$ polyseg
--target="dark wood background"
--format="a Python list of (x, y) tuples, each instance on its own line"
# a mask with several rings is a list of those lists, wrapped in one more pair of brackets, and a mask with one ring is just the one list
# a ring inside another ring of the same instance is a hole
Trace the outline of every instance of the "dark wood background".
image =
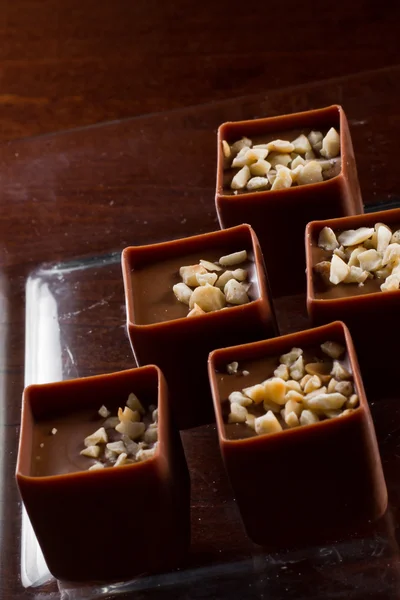
[(251, 3), (235, 0), (168, 0), (2, 0), (0, 14), (0, 140), (6, 140), (211, 101), (387, 66), (398, 62), (398, 37), (400, 4), (370, 0), (336, 1), (332, 2), (288, 0)]

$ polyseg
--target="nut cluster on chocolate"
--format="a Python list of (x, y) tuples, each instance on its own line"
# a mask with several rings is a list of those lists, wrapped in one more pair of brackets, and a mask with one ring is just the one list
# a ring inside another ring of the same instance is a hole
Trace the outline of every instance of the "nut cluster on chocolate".
[(356, 283), (362, 287), (367, 279), (373, 279), (384, 280), (380, 286), (381, 291), (394, 291), (400, 289), (400, 230), (394, 231), (383, 223), (376, 223), (374, 227), (361, 227), (355, 230), (349, 230), (335, 233), (331, 228), (325, 227), (321, 230), (318, 240), (318, 246), (328, 252), (332, 252), (330, 260), (322, 261), (315, 265), (314, 269), (327, 283), (332, 285)]
[(341, 168), (340, 149), (340, 135), (333, 127), (324, 135), (319, 131), (311, 131), (308, 136), (302, 134), (292, 141), (276, 139), (268, 143), (253, 145), (253, 141), (245, 137), (230, 145), (224, 139), (222, 147), (225, 162), (224, 169), (237, 169), (230, 182), (230, 187), (234, 193), (284, 189), (297, 185), (302, 185), (320, 182), (332, 178), (339, 174)]
[(105, 419), (104, 423), (92, 434), (86, 437), (83, 442), (85, 447), (80, 454), (97, 460), (87, 470), (94, 470), (131, 464), (144, 461), (154, 456), (158, 441), (158, 409), (154, 406), (150, 406), (147, 412), (135, 394), (131, 393), (124, 408), (118, 408), (118, 416), (112, 416), (109, 410), (103, 405), (99, 410), (99, 415)]
[[(274, 372), (274, 376), (258, 384), (233, 392), (229, 395), (230, 409), (227, 420), (228, 423), (244, 423), (258, 435), (280, 432), (284, 429), (313, 424), (322, 420), (349, 415), (358, 406), (359, 400), (354, 388), (352, 375), (346, 366), (343, 357), (346, 349), (336, 342), (328, 341), (321, 345), (321, 350), (327, 356), (323, 360), (305, 361), (302, 348), (292, 348), (290, 352), (281, 356), (277, 367)], [(237, 362), (233, 371), (232, 364), (227, 367), (227, 372), (231, 374), (237, 371)], [(258, 415), (251, 413), (252, 409), (256, 409)]]
[(190, 310), (187, 316), (191, 317), (222, 309), (226, 307), (245, 304), (250, 301), (248, 293), (251, 284), (245, 283), (248, 278), (248, 273), (246, 269), (236, 267), (247, 260), (247, 251), (243, 250), (222, 256), (216, 263), (201, 259), (199, 264), (181, 267), (179, 271), (182, 281), (172, 287), (177, 300), (188, 305)]

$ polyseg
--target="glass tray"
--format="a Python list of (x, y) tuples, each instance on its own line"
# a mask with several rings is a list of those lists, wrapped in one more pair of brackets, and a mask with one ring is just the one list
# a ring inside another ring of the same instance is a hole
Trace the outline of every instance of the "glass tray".
[[(57, 583), (50, 577), (13, 482), (18, 434), (20, 397), (24, 385), (110, 372), (135, 366), (125, 329), (125, 311), (119, 253), (126, 245), (148, 243), (217, 229), (214, 202), (216, 127), (223, 121), (289, 112), (341, 102), (349, 117), (366, 209), (398, 205), (399, 182), (396, 169), (397, 141), (400, 130), (396, 93), (400, 91), (400, 67), (167, 113), (12, 143), (0, 148), (2, 184), (0, 231), (0, 421), (3, 438), (0, 459), (0, 559), (1, 563), (0, 598), (73, 599), (121, 597), (191, 599), (204, 598), (355, 598), (397, 598), (400, 588), (400, 558), (398, 542), (400, 495), (400, 412), (397, 399), (369, 398), (380, 444), (391, 507), (383, 519), (363, 532), (321, 547), (310, 547), (279, 554), (267, 554), (247, 539), (221, 462), (214, 424), (181, 433), (192, 479), (192, 546), (187, 562), (175, 571), (116, 584), (77, 586)], [(303, 296), (278, 299), (275, 303), (281, 334), (309, 326)]]

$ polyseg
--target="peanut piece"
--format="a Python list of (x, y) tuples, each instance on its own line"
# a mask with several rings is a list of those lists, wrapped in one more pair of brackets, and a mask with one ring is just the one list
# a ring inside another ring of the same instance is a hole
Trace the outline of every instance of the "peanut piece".
[(303, 409), (302, 403), (297, 401), (293, 399), (289, 399), (286, 404), (284, 409), (285, 413), (284, 419), (286, 420), (287, 415), (293, 412), (299, 417), (300, 416)]
[(396, 231), (392, 235), (390, 243), (392, 244), (395, 243), (399, 244), (400, 242), (400, 229)]
[(112, 466), (117, 467), (122, 466), (126, 463), (127, 459), (127, 454), (125, 453), (121, 453), (118, 457), (114, 465)]
[(242, 139), (235, 142), (231, 145), (231, 153), (236, 156), (242, 149), (246, 147), (249, 148), (252, 146), (252, 142), (249, 138), (243, 137)]
[(108, 437), (104, 427), (101, 427), (92, 434), (88, 436), (84, 439), (84, 444), (87, 448), (88, 447), (99, 444), (108, 442)]
[(230, 412), (228, 416), (228, 423), (245, 423), (247, 418), (248, 413), (245, 407), (233, 401), (230, 406)]
[(270, 401), (264, 400), (263, 405), (265, 412), (271, 411), (274, 413), (279, 413), (282, 405), (280, 405), (272, 401)]
[(334, 360), (333, 365), (333, 367), (331, 371), (331, 375), (336, 379), (341, 380), (347, 380), (352, 378), (352, 377), (351, 373), (339, 362), (340, 361)]
[(157, 442), (158, 440), (158, 430), (156, 426), (151, 426), (145, 431), (144, 436), (144, 441), (149, 444), (153, 444)]
[(222, 143), (222, 149), (224, 157), (228, 159), (231, 155), (231, 149), (227, 141), (223, 140)]
[(98, 413), (101, 417), (106, 418), (111, 414), (109, 410), (103, 405), (102, 405), (98, 411)]
[(119, 422), (119, 421), (118, 417), (110, 416), (112, 417), (107, 418), (105, 422), (103, 423), (103, 427), (106, 429), (114, 429)]
[(332, 257), (330, 269), (330, 275), (329, 279), (332, 284), (336, 285), (345, 280), (345, 278), (349, 275), (350, 269), (346, 263), (336, 255), (333, 255)]
[(314, 266), (313, 269), (324, 281), (327, 285), (328, 284), (330, 283), (329, 279), (330, 275), (331, 263), (328, 261), (321, 261)]
[(353, 393), (353, 386), (351, 382), (349, 381), (341, 381), (337, 382), (335, 387), (335, 391), (347, 397), (350, 397)]
[(248, 191), (252, 191), (265, 188), (269, 186), (269, 180), (265, 177), (258, 176), (256, 177), (252, 177), (248, 182), (246, 186), (246, 187)]
[(346, 403), (346, 408), (349, 409), (353, 409), (357, 407), (359, 403), (359, 399), (357, 394), (352, 394)]
[(320, 151), (321, 156), (329, 159), (338, 156), (340, 152), (340, 137), (337, 131), (332, 126), (322, 141), (322, 147)]
[(230, 279), (226, 284), (224, 288), (224, 292), (226, 300), (229, 304), (240, 305), (246, 304), (250, 301), (245, 288), (242, 283), (239, 282), (235, 279)]
[(275, 152), (270, 154), (269, 158), (269, 162), (272, 168), (276, 168), (277, 171), (278, 167), (282, 167), (283, 166), (288, 167), (292, 160), (290, 154), (282, 154)]
[(117, 442), (112, 442), (107, 444), (106, 446), (108, 450), (118, 455), (123, 453), (126, 452), (126, 448), (124, 443), (121, 441), (115, 441)]
[(87, 447), (80, 452), (80, 454), (91, 458), (98, 458), (100, 454), (100, 447), (96, 445), (92, 445)]
[(354, 266), (351, 266), (348, 274), (344, 280), (344, 283), (355, 283), (362, 284), (371, 276), (369, 272), (362, 269), (362, 268)]
[(194, 305), (187, 315), (187, 317), (191, 317), (198, 316), (205, 314), (205, 311), (201, 309), (199, 305), (196, 303), (194, 303)]
[(226, 369), (228, 374), (233, 375), (231, 374), (236, 374), (238, 370), (239, 364), (237, 361), (232, 361), (234, 362), (228, 363)]
[(293, 428), (298, 426), (300, 425), (298, 416), (293, 412), (291, 412), (286, 416), (285, 421), (286, 423), (289, 428)]
[(156, 452), (157, 446), (156, 444), (153, 448), (147, 449), (140, 449), (136, 455), (136, 457), (135, 457), (138, 462), (142, 462), (149, 459), (153, 458)]
[(219, 310), (226, 305), (226, 300), (224, 295), (219, 288), (210, 285), (207, 283), (203, 286), (197, 287), (193, 292), (190, 298), (189, 305), (190, 309), (193, 309), (195, 302), (204, 312), (210, 312)]
[(304, 388), (307, 383), (311, 378), (312, 376), (309, 374), (307, 374), (301, 379), (300, 384), (301, 387), (304, 391)]
[(320, 410), (326, 410), (337, 409), (341, 408), (347, 401), (346, 397), (339, 393), (336, 392), (331, 394), (323, 393), (315, 396), (311, 398), (305, 398), (304, 402), (309, 409)]
[(222, 269), (223, 268), (214, 263), (207, 260), (201, 259), (199, 262), (201, 266), (202, 266), (208, 271), (212, 271), (210, 272), (217, 271), (221, 271)]
[(308, 139), (314, 151), (319, 153), (321, 151), (322, 147), (323, 134), (321, 132), (317, 131), (311, 131), (309, 135), (308, 134)]
[(265, 397), (263, 398), (267, 401), (271, 401), (277, 404), (281, 405), (285, 404), (286, 400), (285, 401), (286, 388), (285, 381), (280, 378), (276, 377), (265, 381), (263, 384), (265, 392)]
[(298, 185), (305, 185), (317, 183), (323, 181), (322, 170), (321, 166), (316, 160), (312, 160), (303, 166), (302, 170), (298, 176), (297, 181)]
[(173, 291), (177, 300), (187, 305), (189, 305), (191, 295), (193, 294), (192, 290), (184, 283), (181, 282), (176, 284), (173, 287)]
[(396, 291), (399, 289), (400, 285), (400, 276), (396, 274), (393, 274), (388, 277), (387, 277), (385, 281), (380, 287), (381, 291), (386, 292), (392, 291)]
[(304, 159), (300, 156), (298, 156), (292, 160), (291, 167), (292, 171), (296, 169), (299, 166), (304, 166), (306, 163)]
[(316, 375), (314, 375), (310, 377), (310, 378), (307, 382), (304, 387), (304, 390), (305, 394), (311, 393), (313, 391), (321, 388), (321, 382), (320, 378)]
[(325, 227), (319, 232), (318, 243), (318, 247), (319, 247), (327, 251), (332, 251), (339, 247), (339, 243), (338, 242), (335, 234), (330, 227)]
[(323, 353), (334, 359), (338, 359), (345, 351), (345, 347), (342, 345), (336, 342), (332, 341), (327, 341), (320, 346)]
[(231, 189), (235, 190), (239, 190), (244, 189), (246, 185), (251, 176), (249, 168), (246, 164), (242, 169), (239, 170), (233, 178), (231, 182)]
[(291, 365), (289, 370), (291, 378), (295, 380), (301, 380), (304, 375), (304, 361), (302, 356), (299, 356), (297, 360)]
[(289, 153), (294, 151), (294, 147), (293, 144), (287, 141), (278, 139), (268, 143), (267, 146), (268, 150), (271, 152)]
[(311, 145), (307, 137), (303, 134), (302, 134), (296, 138), (292, 143), (294, 147), (294, 152), (296, 152), (299, 154), (305, 154), (306, 152), (312, 150)]
[(196, 277), (198, 286), (199, 285), (204, 285), (207, 283), (213, 286), (217, 280), (218, 276), (216, 273), (208, 273), (210, 272), (202, 274), (197, 274)]
[(195, 264), (197, 265), (184, 266), (180, 268), (179, 273), (182, 279), (184, 284), (188, 286), (196, 287), (198, 284), (196, 275), (200, 274), (204, 274), (208, 272), (201, 264)]
[(341, 245), (346, 246), (355, 246), (362, 243), (371, 238), (374, 233), (374, 228), (361, 227), (355, 230), (350, 230), (344, 231), (338, 236), (338, 240)]
[(389, 244), (383, 256), (383, 260), (382, 263), (384, 266), (395, 261), (400, 258), (400, 244), (394, 243), (393, 244)]
[(319, 422), (319, 418), (313, 411), (309, 410), (303, 410), (300, 417), (300, 424), (303, 426), (314, 424), (318, 422)]
[(274, 191), (290, 188), (292, 184), (291, 172), (288, 168), (284, 167), (278, 171), (274, 180), (272, 184), (271, 190)]
[(363, 252), (358, 255), (358, 259), (361, 269), (367, 271), (374, 272), (382, 267), (382, 257), (375, 249), (371, 249)]
[(304, 395), (299, 392), (295, 390), (290, 390), (286, 393), (285, 398), (285, 402), (287, 403), (290, 401), (300, 403), (303, 401)]
[(248, 274), (247, 270), (240, 268), (236, 268), (232, 273), (233, 278), (240, 282), (242, 282), (246, 280), (248, 276)]
[(126, 406), (123, 411), (120, 407), (118, 410), (118, 417), (120, 421), (127, 422), (127, 421), (138, 422), (140, 421), (140, 415), (138, 411), (134, 411), (127, 406)]
[(298, 358), (303, 354), (303, 350), (299, 348), (293, 347), (289, 352), (280, 356), (279, 361), (285, 365), (289, 367), (293, 365)]
[(146, 411), (144, 409), (143, 405), (140, 401), (138, 397), (131, 393), (130, 395), (129, 393), (128, 399), (126, 402), (127, 407), (131, 409), (131, 410), (135, 410), (142, 415), (144, 415)]
[(247, 253), (246, 249), (241, 251), (235, 252), (228, 255), (223, 256), (218, 260), (219, 264), (225, 267), (231, 266), (242, 263), (243, 262), (247, 260)]
[(91, 471), (103, 469), (105, 468), (103, 464), (100, 462), (96, 462), (96, 463), (91, 466), (90, 466), (88, 470)]
[(392, 237), (392, 233), (391, 229), (382, 223), (377, 223), (375, 226), (377, 237), (377, 244), (376, 248), (378, 252), (384, 253), (390, 243)]
[[(238, 391), (237, 391), (230, 393), (229, 398), (228, 398), (231, 403), (235, 403), (239, 404), (243, 406), (250, 406), (252, 403), (252, 399), (249, 397)], [(252, 388), (247, 388), (250, 389)]]
[[(265, 160), (259, 159), (257, 162), (250, 165), (250, 172), (252, 176), (266, 177), (271, 168), (271, 163)], [(267, 179), (267, 180), (269, 184), (269, 180)]]
[(256, 404), (263, 402), (266, 397), (265, 389), (263, 384), (256, 384), (254, 385), (243, 389), (243, 393), (250, 398)]
[(310, 399), (322, 394), (326, 394), (327, 393), (327, 389), (326, 386), (324, 386), (307, 394), (303, 397), (303, 400), (306, 402)]
[(268, 411), (266, 414), (259, 417), (255, 419), (255, 430), (257, 434), (261, 434), (276, 433), (282, 431), (282, 427), (272, 411)]
[(121, 421), (115, 428), (115, 430), (122, 434), (127, 435), (130, 439), (135, 440), (142, 436), (145, 430), (145, 425), (143, 422)]
[(287, 382), (286, 380), (286, 390), (289, 391), (294, 391), (301, 392), (301, 387), (299, 381), (292, 380), (288, 380)]
[(274, 376), (282, 379), (286, 382), (289, 378), (289, 371), (288, 366), (284, 364), (280, 364), (275, 370), (274, 372)]

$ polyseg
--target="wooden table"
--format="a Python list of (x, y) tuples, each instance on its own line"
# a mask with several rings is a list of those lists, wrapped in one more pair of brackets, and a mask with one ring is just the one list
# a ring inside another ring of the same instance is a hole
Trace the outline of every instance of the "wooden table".
[(400, 5), (396, 2), (392, 5), (365, 0), (327, 2), (288, 0), (251, 6), (244, 2), (206, 0), (195, 4), (189, 0), (162, 2), (158, 0), (83, 0), (5, 0), (2, 4), (0, 19), (1, 42), (0, 47), (1, 90), (0, 95), (0, 140), (8, 140), (148, 113), (250, 94), (391, 65), (398, 63), (398, 28)]
[[(19, 427), (20, 395), (25, 381), (51, 379), (56, 362), (60, 377), (73, 377), (126, 368), (134, 363), (124, 329), (123, 291), (119, 268), (119, 253), (124, 246), (178, 237), (218, 228), (214, 207), (216, 128), (223, 121), (309, 109), (335, 102), (342, 103), (350, 121), (365, 204), (395, 201), (400, 188), (398, 160), (400, 67), (289, 88), (264, 93), (198, 107), (4, 144), (0, 149), (0, 413), (2, 442), (0, 460), (0, 599), (58, 598), (54, 582), (37, 589), (23, 590), (20, 580), (21, 507), (13, 480)], [(396, 535), (400, 497), (399, 477), (400, 411), (395, 399), (373, 404), (373, 413), (380, 440), (391, 505), (389, 519), (366, 540), (320, 549), (312, 549), (288, 556), (263, 556), (245, 537), (219, 457), (214, 425), (183, 435), (193, 483), (193, 546), (188, 565), (192, 569), (182, 588), (162, 587), (156, 597), (191, 598), (200, 585), (207, 597), (280, 598), (287, 587), (290, 598), (357, 597), (394, 598), (400, 586), (399, 556)], [(295, 299), (280, 317), (281, 332), (307, 326), (303, 300)], [(209, 571), (209, 564), (220, 564), (220, 571)], [(25, 316), (29, 336), (25, 346)], [(36, 338), (53, 341), (51, 347)], [(25, 315), (25, 289), (29, 311)], [(148, 591), (137, 597), (154, 597)]]

